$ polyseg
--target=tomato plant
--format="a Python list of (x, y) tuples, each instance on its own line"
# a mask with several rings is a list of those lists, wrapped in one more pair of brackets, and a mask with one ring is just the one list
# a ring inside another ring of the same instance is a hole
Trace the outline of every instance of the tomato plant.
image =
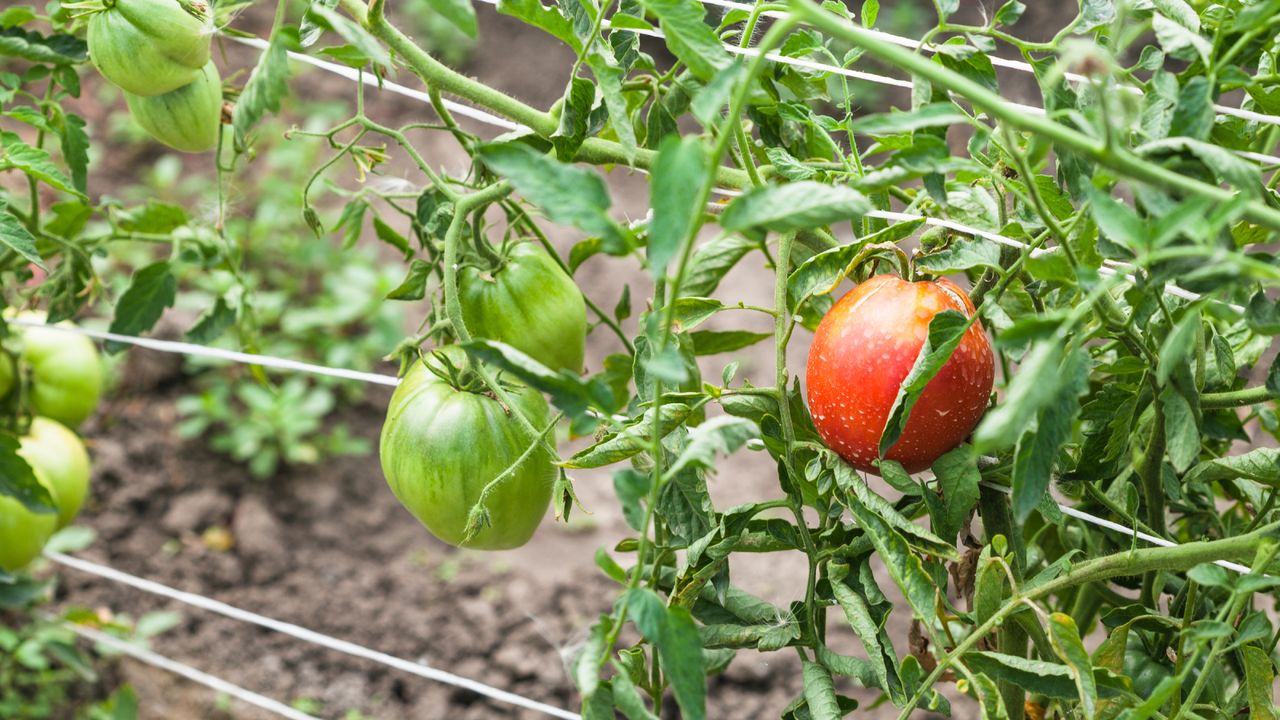
[[(437, 537), (451, 545), (486, 550), (510, 549), (527, 543), (547, 512), (556, 475), (549, 453), (538, 444), (528, 451), (522, 428), (510, 414), (517, 411), (539, 428), (548, 425), (549, 413), (543, 397), (524, 387), (511, 387), (503, 394), (511, 401), (510, 407), (484, 393), (475, 374), (455, 365), (461, 353), (442, 354), (413, 363), (391, 400), (378, 449), (386, 479), (399, 501)], [(471, 515), (474, 507), (484, 507), (483, 514)]]
[[(403, 11), (380, 0), (311, 0), (304, 9), (279, 2), (262, 53), (236, 43), (238, 2), (213, 7), (214, 22), (252, 71), (180, 86), (182, 119), (157, 95), (127, 100), (146, 129), (181, 150), (218, 147), (206, 197), (185, 203), (105, 194), (88, 158), (106, 131), (79, 117), (81, 87), (94, 82), (85, 22), (62, 9), (3, 11), (0, 49), (21, 72), (0, 74), (0, 171), (17, 179), (0, 189), (0, 296), (8, 306), (45, 308), (52, 322), (97, 313), (119, 334), (145, 334), (197, 286), (187, 339), (256, 350), (264, 329), (259, 309), (299, 272), (258, 273), (253, 248), (276, 238), (243, 232), (249, 217), (282, 209), (269, 193), (255, 209), (248, 179), (279, 178), (312, 244), (397, 257), (401, 282), (351, 306), (409, 313), (413, 334), (379, 348), (407, 371), (389, 411), (380, 453), (391, 488), (433, 533), (453, 544), (494, 549), (525, 543), (550, 504), (562, 519), (574, 512), (574, 478), (608, 467), (629, 537), (595, 556), (620, 593), (570, 664), (585, 718), (708, 716), (709, 677), (740, 655), (785, 649), (798, 690), (784, 718), (838, 718), (883, 701), (905, 720), (924, 709), (963, 718), (1274, 717), (1280, 470), (1277, 234), (1280, 230), (1280, 98), (1275, 91), (1280, 7), (1274, 0), (1081, 0), (1075, 5), (1006, 1), (985, 14), (953, 0), (935, 0), (908, 39), (888, 37), (880, 3), (776, 2), (705, 6), (696, 0), (500, 2), (496, 10), (570, 50), (560, 97), (519, 99), (453, 69), (413, 40)], [(289, 51), (317, 53), (363, 74), (342, 114), (309, 117), (283, 135), (316, 154), (302, 171), (271, 164), (268, 116), (296, 119)], [(393, 126), (374, 109), (386, 80), (423, 85), (432, 116)], [(767, 599), (743, 590), (738, 560), (763, 553), (771, 567), (795, 567), (804, 580)], [(301, 389), (260, 372), (234, 390), (285, 423)], [(33, 474), (0, 475), (0, 492), (19, 508), (49, 506)], [(441, 21), (472, 37), (481, 24), (469, 3), (431, 2)], [(729, 454), (768, 490), (738, 497), (739, 479), (716, 474)], [(1119, 628), (1136, 617), (1152, 666), (1133, 656)], [(446, 162), (422, 137), (432, 132), (467, 160)], [(17, 438), (2, 436), (0, 463), (15, 466)], [(893, 96), (865, 91), (868, 79), (911, 90)], [(1098, 652), (1087, 652), (1100, 622), (1111, 631)], [(252, 456), (269, 428), (240, 436)], [(634, 197), (644, 173), (641, 213), (620, 201)]]

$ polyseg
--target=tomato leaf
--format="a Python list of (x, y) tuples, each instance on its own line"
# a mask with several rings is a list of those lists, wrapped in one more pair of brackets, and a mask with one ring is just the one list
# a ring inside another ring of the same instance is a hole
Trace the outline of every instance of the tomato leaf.
[(1188, 474), (1186, 482), (1210, 483), (1245, 478), (1273, 487), (1280, 487), (1280, 449), (1264, 447), (1243, 454), (1209, 460), (1196, 465)]
[(1012, 484), (1012, 498), (1014, 517), (1020, 522), (1024, 520), (1047, 499), (1052, 469), (1057, 462), (1060, 448), (1071, 438), (1073, 426), (1081, 408), (1080, 397), (1087, 392), (1091, 361), (1086, 351), (1077, 348), (1068, 352), (1051, 379), (1043, 377), (1039, 380), (1053, 391), (1045, 403), (1037, 408), (1035, 422), (1020, 434), (1015, 450)]
[(613, 221), (607, 212), (612, 204), (607, 188), (598, 173), (558, 162), (521, 143), (487, 144), (477, 151), (487, 166), (499, 174), (509, 179), (519, 192), (543, 210), (552, 221), (573, 226), (621, 245), (627, 244), (627, 233)]
[(687, 468), (698, 468), (713, 469), (716, 456), (727, 456), (735, 452), (748, 441), (759, 437), (759, 429), (754, 422), (741, 418), (729, 416), (720, 416), (706, 421), (690, 430), (687, 443), (676, 459), (666, 470), (667, 475), (672, 476)]
[(220, 296), (212, 307), (205, 311), (199, 318), (196, 323), (186, 334), (186, 339), (190, 342), (203, 345), (207, 345), (218, 338), (235, 323), (237, 316), (237, 311), (226, 302), (225, 298)]
[(976, 314), (971, 317), (954, 310), (946, 310), (932, 317), (929, 326), (928, 335), (911, 369), (902, 382), (883, 429), (879, 444), (879, 454), (882, 459), (901, 436), (909, 420), (911, 411), (930, 381), (934, 378), (950, 358), (976, 320)]
[(1070, 616), (1059, 612), (1049, 614), (1048, 623), (1050, 639), (1055, 652), (1061, 658), (1068, 668), (1077, 688), (1082, 710), (1086, 717), (1093, 717), (1098, 700), (1093, 668), (1090, 658), (1081, 640), (1076, 624)]
[(563, 97), (558, 128), (550, 136), (557, 158), (567, 162), (571, 161), (580, 148), (588, 133), (590, 118), (595, 99), (595, 84), (586, 78), (574, 77), (570, 80)]
[(652, 590), (638, 588), (627, 591), (623, 598), (633, 622), (644, 638), (656, 647), (663, 668), (671, 684), (683, 718), (690, 720), (705, 720), (706, 685), (701, 641), (695, 624), (687, 609), (680, 607), (668, 607)]
[(845, 716), (835, 692), (834, 683), (830, 673), (823, 665), (806, 660), (801, 664), (804, 683), (804, 697), (810, 716), (814, 720), (839, 720)]
[(785, 232), (822, 227), (838, 221), (860, 217), (871, 210), (870, 203), (862, 193), (844, 186), (832, 186), (810, 181), (803, 181), (784, 185), (768, 185), (750, 190), (730, 203), (721, 216), (720, 222), (723, 229), (730, 232), (740, 232), (757, 229)]
[(682, 294), (689, 296), (707, 296), (714, 292), (723, 278), (748, 253), (759, 246), (756, 242), (738, 235), (725, 235), (699, 246), (694, 252), (687, 266), (686, 279), (682, 288)]
[(867, 115), (854, 120), (851, 127), (854, 131), (863, 135), (880, 136), (912, 132), (916, 130), (933, 127), (946, 127), (957, 124), (968, 123), (968, 118), (955, 105), (948, 102), (925, 105), (910, 111), (895, 111), (887, 113)]
[(85, 130), (86, 122), (83, 118), (72, 113), (67, 113), (59, 118), (58, 129), (62, 154), (71, 171), (73, 184), (76, 190), (82, 194), (86, 193), (89, 156), (89, 138)]
[(37, 479), (32, 468), (18, 453), (20, 445), (17, 438), (7, 433), (0, 433), (0, 495), (15, 499), (34, 514), (51, 514), (57, 512), (54, 502), (48, 490)]
[(46, 267), (37, 251), (34, 238), (29, 232), (8, 209), (8, 205), (4, 198), (0, 197), (0, 242), (28, 261), (43, 269)]
[(740, 330), (730, 330), (728, 331), (696, 331), (691, 333), (695, 354), (702, 356), (736, 351), (745, 348), (772, 337), (772, 333), (763, 333)]
[(279, 112), (281, 102), (289, 93), (289, 71), (287, 49), (298, 45), (296, 29), (286, 26), (277, 29), (272, 36), (268, 47), (261, 55), (234, 107), (232, 123), (238, 143), (243, 147), (248, 132), (268, 113)]
[(830, 583), (832, 594), (850, 626), (863, 645), (868, 660), (845, 668), (843, 673), (823, 659), (824, 664), (841, 674), (858, 673), (857, 677), (868, 687), (877, 686), (884, 690), (897, 705), (904, 699), (901, 683), (897, 674), (897, 660), (890, 640), (873, 616), (866, 599), (840, 580), (833, 578)]
[[(132, 336), (138, 336), (150, 331), (166, 309), (173, 306), (176, 296), (177, 280), (172, 273), (169, 263), (161, 261), (145, 267), (135, 272), (129, 287), (120, 298), (110, 328), (111, 333)], [(127, 348), (126, 344), (107, 340), (105, 347), (109, 353), (115, 353)]]
[(941, 492), (939, 512), (936, 517), (935, 533), (944, 540), (953, 540), (964, 525), (966, 520), (978, 503), (980, 492), (979, 484), (981, 476), (972, 446), (965, 444), (947, 453), (934, 462), (931, 468), (937, 478)]
[[(656, 412), (651, 407), (642, 415), (629, 421), (622, 429), (608, 434), (599, 442), (579, 452), (561, 463), (562, 467), (579, 469), (605, 466), (629, 458), (650, 448)], [(661, 420), (659, 424), (659, 435), (664, 437), (684, 422), (692, 410), (687, 405), (676, 403), (664, 403), (661, 407)]]
[(586, 381), (568, 370), (553, 371), (519, 350), (500, 342), (482, 339), (475, 339), (460, 346), (468, 355), (510, 373), (535, 389), (550, 396), (552, 403), (573, 420), (586, 416), (588, 408), (597, 407), (606, 411), (612, 411), (613, 400), (612, 393), (604, 379), (596, 378)]
[(471, 3), (464, 0), (426, 0), (431, 9), (447, 20), (470, 38), (477, 38), (477, 22), (474, 8)]
[(694, 231), (696, 221), (703, 211), (699, 204), (702, 184), (709, 169), (709, 162), (704, 145), (697, 137), (682, 137), (674, 134), (663, 141), (653, 168), (651, 199), (653, 218), (649, 225), (647, 255), (650, 274), (657, 280), (667, 275), (667, 266)]
[(923, 219), (895, 223), (881, 230), (858, 239), (851, 243), (817, 253), (799, 265), (788, 278), (788, 295), (793, 309), (798, 308), (809, 296), (829, 293), (868, 256), (868, 247), (895, 243), (914, 234), (924, 223)]
[(685, 0), (642, 0), (644, 7), (658, 17), (660, 26), (666, 37), (667, 46), (676, 57), (688, 66), (691, 72), (700, 80), (708, 81), (720, 70), (730, 63), (729, 55), (710, 25), (705, 20), (705, 11), (702, 3)]
[(48, 152), (25, 143), (17, 134), (10, 132), (0, 132), (0, 170), (13, 168), (21, 171), (29, 177), (62, 191), (81, 197), (83, 193), (76, 189), (74, 182), (65, 175), (56, 165)]
[(88, 60), (87, 44), (82, 40), (70, 34), (57, 33), (46, 36), (16, 27), (0, 29), (0, 56), (10, 56), (36, 63), (56, 65), (78, 65)]
[(1273, 699), (1275, 676), (1275, 668), (1268, 653), (1255, 645), (1246, 645), (1241, 648), (1244, 664), (1246, 689), (1250, 711), (1249, 720), (1274, 720), (1277, 716)]

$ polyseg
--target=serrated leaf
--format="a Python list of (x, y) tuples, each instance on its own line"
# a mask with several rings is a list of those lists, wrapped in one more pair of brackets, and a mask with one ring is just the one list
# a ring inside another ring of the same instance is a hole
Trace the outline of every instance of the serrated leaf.
[(16, 26), (0, 30), (0, 56), (10, 56), (36, 63), (56, 65), (74, 65), (88, 61), (87, 45), (84, 41), (71, 35), (61, 33), (45, 36), (33, 31), (26, 31)]
[(971, 327), (973, 320), (960, 312), (949, 309), (935, 315), (930, 321), (926, 338), (910, 370), (902, 382), (889, 413), (879, 441), (879, 455), (883, 458), (898, 440), (905, 429), (912, 409), (929, 383), (949, 360)]
[(382, 44), (360, 25), (341, 15), (332, 9), (313, 4), (308, 11), (308, 16), (316, 26), (336, 33), (365, 56), (375, 66), (388, 70), (392, 68), (390, 56)]
[(788, 279), (788, 294), (794, 307), (811, 295), (830, 293), (852, 271), (859, 258), (863, 256), (864, 249), (870, 246), (897, 242), (915, 233), (924, 223), (923, 219), (897, 223), (879, 231), (858, 239), (852, 243), (823, 251), (809, 258), (793, 271)]
[(1188, 474), (1185, 481), (1210, 483), (1241, 478), (1245, 478), (1273, 487), (1280, 487), (1280, 449), (1263, 447), (1243, 454), (1213, 459), (1198, 464)]
[(729, 416), (720, 416), (706, 421), (690, 430), (685, 447), (666, 471), (667, 475), (673, 475), (687, 468), (697, 467), (713, 471), (716, 457), (730, 455), (742, 447), (746, 442), (759, 437), (759, 429), (754, 422), (741, 418)]
[(1082, 642), (1076, 624), (1070, 616), (1059, 612), (1049, 614), (1048, 623), (1050, 640), (1057, 655), (1066, 665), (1077, 688), (1082, 711), (1085, 717), (1094, 717), (1098, 699), (1092, 664), (1089, 656)]
[(629, 610), (632, 621), (640, 632), (657, 650), (659, 659), (681, 710), (681, 716), (687, 720), (705, 720), (706, 685), (701, 642), (696, 626), (688, 610), (682, 607), (668, 607), (652, 590), (639, 588), (628, 591), (621, 600)]
[(624, 232), (607, 214), (612, 202), (602, 178), (593, 171), (565, 164), (541, 154), (529, 147), (518, 143), (484, 145), (479, 151), (479, 156), (491, 169), (510, 180), (519, 192), (536, 205), (554, 222), (570, 225), (620, 244), (624, 244)]
[(911, 132), (921, 129), (935, 127), (945, 127), (968, 122), (967, 116), (951, 103), (934, 103), (909, 111), (895, 111), (886, 113), (867, 115), (854, 120), (852, 126), (855, 132), (866, 135), (879, 136)]
[(0, 157), (0, 169), (15, 168), (33, 178), (59, 190), (74, 194), (81, 195), (73, 183), (53, 162), (49, 153), (23, 142), (17, 134), (10, 132), (0, 132), (0, 145), (3, 149), (3, 153)]
[(701, 356), (732, 352), (745, 348), (772, 337), (772, 333), (764, 333), (741, 330), (730, 330), (726, 331), (696, 331), (690, 334), (693, 341), (695, 354)]
[(859, 192), (848, 187), (827, 185), (810, 181), (802, 181), (783, 185), (768, 185), (751, 190), (734, 200), (721, 214), (721, 226), (728, 232), (738, 232), (759, 228), (779, 232), (809, 229), (824, 226), (842, 220), (849, 220), (863, 215), (871, 210), (870, 202)]
[(1000, 270), (1000, 247), (986, 237), (958, 238), (941, 250), (918, 256), (915, 261), (916, 267), (926, 270), (936, 275), (945, 275), (980, 267), (985, 267)]
[(700, 206), (701, 188), (709, 169), (709, 161), (704, 144), (699, 137), (683, 137), (672, 135), (662, 142), (652, 173), (651, 205), (653, 209), (653, 218), (650, 224), (647, 254), (650, 274), (656, 279), (664, 278), (669, 264), (694, 231), (696, 221), (703, 210)]
[(8, 205), (4, 198), (0, 196), (0, 244), (4, 245), (28, 261), (43, 269), (47, 269), (36, 249), (34, 238), (27, 229), (8, 209)]
[(704, 81), (709, 81), (719, 71), (730, 63), (729, 55), (711, 27), (705, 21), (705, 11), (703, 5), (695, 0), (642, 0), (644, 7), (658, 17), (660, 26), (665, 36), (668, 49), (687, 66), (694, 75)]
[(63, 118), (59, 126), (60, 145), (63, 157), (71, 170), (73, 185), (80, 194), (86, 193), (90, 142), (85, 130), (86, 124), (85, 120), (79, 116), (68, 112)]
[[(130, 284), (118, 301), (110, 328), (111, 333), (130, 336), (139, 336), (151, 330), (166, 308), (172, 307), (176, 298), (177, 280), (167, 262), (162, 261), (145, 267), (135, 272)], [(105, 346), (108, 352), (115, 353), (127, 348), (127, 344), (108, 341)]]
[[(600, 467), (618, 462), (650, 449), (656, 416), (652, 407), (642, 415), (630, 421), (618, 431), (607, 434), (601, 441), (579, 452), (561, 463), (563, 467), (577, 469)], [(658, 423), (658, 434), (663, 437), (682, 424), (692, 412), (689, 406), (679, 403), (664, 403), (661, 407), (661, 419)]]
[(281, 102), (289, 93), (288, 47), (298, 45), (297, 31), (290, 27), (280, 27), (272, 36), (268, 48), (262, 53), (234, 107), (232, 123), (238, 143), (243, 146), (248, 132), (268, 113), (279, 112)]
[(195, 324), (186, 334), (186, 339), (190, 342), (201, 345), (207, 345), (220, 337), (229, 328), (235, 324), (237, 316), (236, 310), (229, 305), (223, 297), (219, 297), (213, 307), (203, 313)]

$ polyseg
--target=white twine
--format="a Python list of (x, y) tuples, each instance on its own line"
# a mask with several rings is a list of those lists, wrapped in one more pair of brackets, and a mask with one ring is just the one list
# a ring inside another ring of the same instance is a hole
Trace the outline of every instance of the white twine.
[(320, 365), (264, 355), (233, 351), (185, 342), (169, 341), (97, 331), (69, 325), (49, 325), (42, 322), (15, 318), (7, 322), (21, 326), (45, 329), (90, 337), (98, 340), (116, 342), (164, 352), (203, 357), (287, 371), (294, 371), (394, 387), (399, 384), (399, 379), (395, 376)]
[(292, 624), (247, 611), (204, 596), (179, 590), (102, 565), (54, 551), (45, 551), (45, 557), (64, 566), (227, 617), (231, 619), (261, 627), (344, 654), (378, 663), (422, 678), (464, 689), (497, 701), (566, 720), (582, 720), (577, 714), (466, 678), (339, 639)]
[(63, 625), (73, 633), (144, 663), (167, 671), (258, 708), (292, 720), (318, 720), (320, 719), (279, 702), (158, 654), (146, 648), (132, 644), (113, 636), (85, 626), (68, 622)]

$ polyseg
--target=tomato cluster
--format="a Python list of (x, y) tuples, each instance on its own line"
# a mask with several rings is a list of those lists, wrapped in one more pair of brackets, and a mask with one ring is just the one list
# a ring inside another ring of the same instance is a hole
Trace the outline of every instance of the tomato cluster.
[(35, 477), (45, 488), (54, 502), (56, 513), (35, 513), (14, 498), (0, 497), (0, 570), (14, 571), (26, 566), (37, 556), (53, 533), (73, 521), (82, 507), (89, 491), (90, 461), (85, 446), (73, 429), (94, 411), (101, 393), (102, 371), (97, 351), (86, 338), (52, 329), (29, 327), (17, 334), (20, 351), (13, 356), (0, 352), (0, 400), (30, 412), (30, 419), (20, 437), (18, 454), (31, 468)]
[[(414, 362), (391, 399), (381, 436), (380, 457), (385, 477), (397, 499), (437, 538), (456, 546), (488, 550), (510, 549), (527, 543), (546, 514), (558, 470), (548, 449), (527, 430), (530, 425), (540, 431), (549, 423), (550, 411), (543, 396), (504, 377), (505, 398), (499, 399), (467, 368), (467, 357), (451, 345), (436, 354)], [(584, 297), (568, 274), (541, 248), (528, 242), (504, 250), (505, 256), (492, 268), (465, 267), (458, 278), (463, 320), (471, 336), (503, 342), (552, 369), (580, 373), (583, 369), (587, 328)], [(484, 523), (469, 534), (467, 526), (487, 486), (497, 480), (483, 501)]]
[(89, 20), (88, 43), (90, 58), (104, 77), (125, 91), (128, 106), (138, 123), (157, 140), (177, 150), (195, 153), (211, 150), (217, 145), (221, 123), (222, 102), (221, 77), (211, 58), (212, 17), (207, 6), (198, 0), (115, 0), (94, 11)]

